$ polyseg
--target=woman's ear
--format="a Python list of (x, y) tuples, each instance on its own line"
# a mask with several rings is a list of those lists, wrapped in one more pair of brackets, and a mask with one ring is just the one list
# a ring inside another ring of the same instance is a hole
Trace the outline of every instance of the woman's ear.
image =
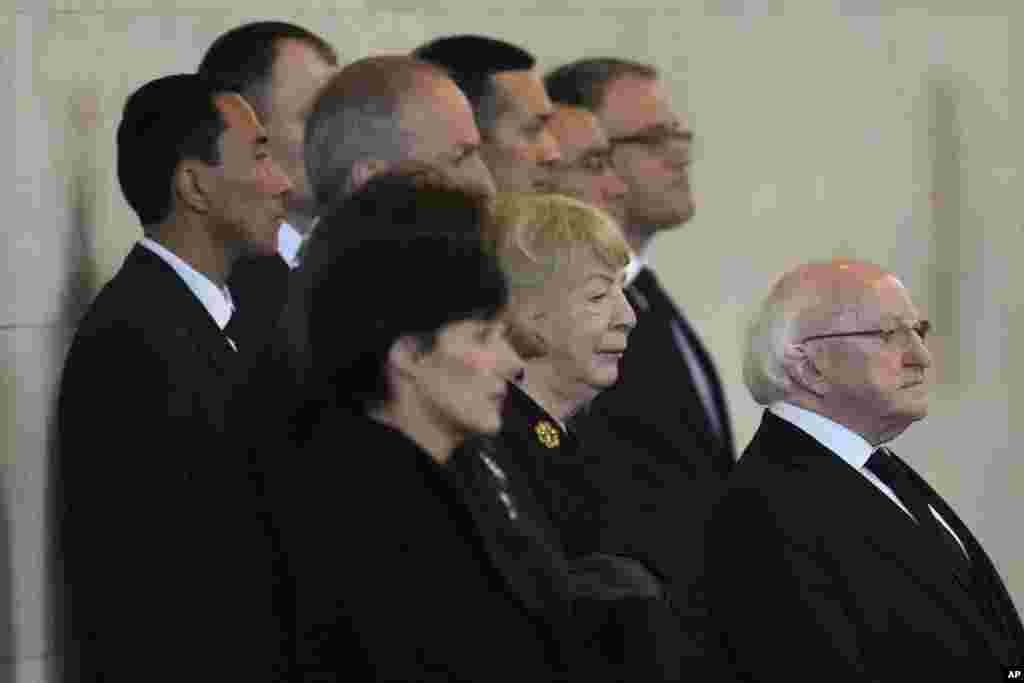
[(420, 342), (412, 336), (406, 335), (396, 339), (390, 348), (387, 357), (387, 364), (394, 371), (402, 375), (411, 376), (416, 374), (419, 363), (423, 356), (423, 350)]
[(828, 379), (822, 371), (820, 360), (820, 354), (815, 354), (804, 344), (791, 344), (786, 347), (783, 357), (783, 366), (791, 382), (805, 391), (818, 396), (822, 396), (827, 392), (829, 385)]

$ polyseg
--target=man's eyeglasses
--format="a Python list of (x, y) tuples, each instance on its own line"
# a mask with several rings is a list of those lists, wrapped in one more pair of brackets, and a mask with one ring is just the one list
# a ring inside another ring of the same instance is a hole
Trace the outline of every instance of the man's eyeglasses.
[(689, 150), (694, 141), (693, 133), (688, 130), (682, 130), (661, 126), (652, 128), (628, 135), (609, 138), (609, 142), (613, 149), (618, 146), (625, 145), (641, 145), (654, 152), (665, 153), (673, 147)]
[(877, 336), (886, 344), (895, 341), (909, 346), (911, 333), (915, 334), (920, 342), (924, 343), (931, 329), (931, 323), (927, 320), (922, 320), (912, 325), (905, 324), (891, 329), (880, 329), (832, 333), (812, 336), (802, 339), (800, 343), (816, 340), (841, 337), (870, 336)]
[(607, 172), (613, 172), (615, 171), (610, 149), (586, 153), (574, 162), (557, 161), (552, 163), (551, 168), (556, 171), (567, 171), (574, 170), (583, 172), (592, 175), (599, 176)]

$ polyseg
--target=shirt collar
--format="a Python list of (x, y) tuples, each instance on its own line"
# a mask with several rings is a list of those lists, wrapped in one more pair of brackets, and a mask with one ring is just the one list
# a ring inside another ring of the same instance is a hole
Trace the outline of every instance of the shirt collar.
[(303, 241), (303, 235), (290, 224), (286, 222), (282, 222), (279, 229), (278, 238), (278, 252), (283, 260), (288, 264), (289, 268), (293, 269), (299, 266), (299, 251)]
[(626, 278), (625, 287), (630, 286), (642, 270), (648, 266), (648, 260), (645, 252), (635, 253), (631, 249), (629, 262), (626, 268)]
[(171, 251), (148, 237), (144, 237), (139, 243), (167, 263), (181, 278), (207, 311), (221, 330), (225, 328), (235, 308), (229, 291), (226, 286), (222, 287), (218, 286)]
[(814, 438), (854, 468), (858, 470), (862, 469), (875, 448), (862, 437), (844, 426), (816, 413), (786, 402), (774, 402), (767, 409), (780, 418), (794, 425)]

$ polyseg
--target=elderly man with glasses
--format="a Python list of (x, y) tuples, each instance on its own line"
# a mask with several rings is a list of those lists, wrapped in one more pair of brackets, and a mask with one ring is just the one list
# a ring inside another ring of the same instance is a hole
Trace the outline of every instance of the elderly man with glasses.
[(739, 681), (841, 680), (846, 681), (951, 680), (991, 681), (1024, 661), (1024, 629), (1003, 583), (988, 556), (957, 514), (910, 466), (885, 446), (927, 414), (930, 356), (925, 340), (931, 324), (922, 319), (902, 282), (883, 268), (857, 260), (805, 264), (784, 276), (773, 289), (747, 332), (744, 377), (755, 401), (767, 407), (759, 429), (731, 477), (729, 487), (713, 511), (707, 532), (708, 596), (710, 611)]

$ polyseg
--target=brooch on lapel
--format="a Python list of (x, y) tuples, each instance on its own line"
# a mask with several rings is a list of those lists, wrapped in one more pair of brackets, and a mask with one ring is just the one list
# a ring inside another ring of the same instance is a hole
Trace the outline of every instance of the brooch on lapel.
[(541, 420), (534, 426), (534, 430), (541, 444), (548, 448), (557, 448), (560, 444), (560, 436), (558, 428), (553, 425), (549, 420)]

